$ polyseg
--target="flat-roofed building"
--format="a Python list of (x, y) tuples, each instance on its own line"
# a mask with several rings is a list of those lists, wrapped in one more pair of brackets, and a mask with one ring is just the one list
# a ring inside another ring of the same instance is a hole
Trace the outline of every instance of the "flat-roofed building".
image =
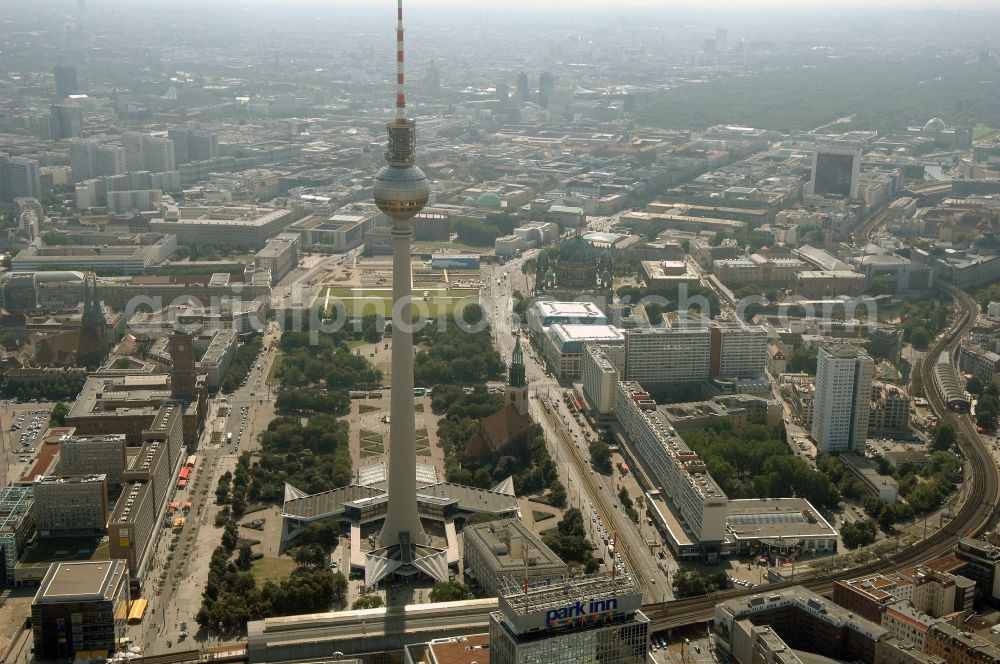
[(623, 342), (622, 333), (617, 327), (610, 325), (577, 324), (555, 323), (549, 327), (542, 340), (543, 353), (555, 376), (561, 379), (580, 377), (581, 365), (585, 348), (587, 344), (617, 345)]
[(518, 519), (504, 519), (463, 527), (464, 564), (470, 570), (486, 596), (498, 596), (505, 579), (526, 580), (530, 583), (541, 581), (557, 581), (567, 576), (568, 567), (545, 543)]
[(32, 484), (34, 499), (34, 517), (38, 534), (43, 537), (101, 534), (105, 532), (108, 519), (107, 475), (100, 474), (84, 476), (37, 476)]
[(270, 270), (272, 282), (276, 284), (287, 274), (298, 265), (299, 255), (300, 235), (293, 232), (284, 232), (276, 235), (268, 240), (264, 247), (257, 252), (254, 257), (255, 265), (260, 269)]
[(675, 321), (667, 327), (657, 328), (641, 328), (626, 330), (624, 334), (624, 344), (625, 352), (623, 378), (645, 384), (664, 384), (699, 383), (709, 378), (711, 354), (711, 335), (708, 325), (700, 321), (690, 321), (683, 324)]
[(825, 271), (821, 270), (795, 272), (790, 286), (794, 293), (806, 297), (843, 296), (850, 296), (859, 295), (864, 290), (865, 278), (863, 274), (847, 270)]
[(765, 287), (787, 287), (792, 281), (795, 273), (806, 269), (808, 265), (802, 260), (792, 257), (783, 258), (779, 257), (772, 258), (756, 253), (746, 257), (723, 259), (714, 261), (712, 266), (714, 274), (722, 281), (728, 284), (759, 285)]
[(886, 574), (877, 573), (871, 575), (835, 581), (832, 599), (836, 604), (849, 610), (876, 624), (882, 624), (882, 614), (889, 605), (902, 600), (908, 601), (912, 598), (914, 585), (910, 579), (894, 573)]
[(117, 487), (123, 483), (126, 459), (126, 447), (125, 436), (120, 434), (108, 434), (96, 436), (73, 436), (59, 441), (60, 472), (73, 476), (90, 475), (100, 473), (105, 474), (109, 485)]
[(364, 243), (365, 234), (375, 228), (376, 216), (375, 210), (363, 210), (353, 211), (347, 208), (331, 215), (316, 213), (304, 217), (288, 227), (288, 232), (300, 234), (302, 240), (303, 248), (315, 251), (327, 251), (337, 253), (345, 252), (360, 246)]
[(874, 368), (874, 362), (865, 351), (851, 345), (831, 345), (820, 348), (818, 355), (811, 434), (819, 450), (826, 452), (863, 452), (867, 440)]
[(32, 602), (31, 608), (34, 657), (40, 661), (71, 660), (78, 658), (106, 658), (117, 650), (119, 639), (125, 636), (129, 605), (129, 575), (124, 560), (101, 561), (52, 563), (49, 567)]
[(661, 260), (659, 261), (641, 261), (641, 267), (644, 279), (648, 286), (674, 286), (680, 284), (697, 285), (700, 281), (700, 277), (686, 260)]
[(125, 559), (132, 577), (141, 578), (157, 521), (159, 506), (153, 492), (151, 483), (135, 481), (128, 484), (123, 490), (108, 523), (109, 550), (112, 559)]
[(869, 436), (898, 434), (909, 429), (910, 400), (906, 392), (897, 386), (883, 383), (874, 383), (872, 391), (872, 399), (870, 409), (868, 431)]
[(150, 221), (150, 231), (176, 235), (178, 244), (210, 244), (261, 249), (268, 239), (282, 232), (292, 223), (301, 217), (304, 212), (255, 206), (167, 206), (161, 216)]
[(171, 376), (167, 374), (150, 374), (109, 377), (93, 376), (88, 378), (80, 394), (67, 415), (67, 425), (75, 427), (78, 435), (94, 435), (110, 433), (119, 433), (125, 435), (127, 444), (135, 446), (141, 444), (143, 432), (153, 424), (162, 408), (180, 412), (184, 443), (194, 446), (207, 413), (207, 391), (204, 386), (203, 378), (196, 383), (196, 398), (187, 404), (173, 396)]
[[(681, 556), (687, 557), (693, 554), (711, 562), (715, 561), (722, 552), (726, 531), (726, 519), (728, 498), (708, 472), (705, 463), (687, 446), (649, 396), (637, 382), (620, 382), (617, 391), (617, 417), (625, 433), (624, 441), (631, 458), (645, 469), (654, 485), (666, 499), (670, 510), (682, 518), (679, 522), (664, 514), (659, 524), (670, 546)], [(681, 532), (674, 530), (680, 524)]]
[(170, 458), (168, 442), (156, 440), (146, 440), (136, 454), (129, 456), (129, 466), (124, 475), (126, 483), (131, 484), (138, 482), (147, 482), (151, 487), (155, 503), (158, 507), (165, 502), (170, 493), (177, 457)]
[(615, 414), (616, 390), (620, 377), (618, 368), (624, 360), (624, 346), (589, 344), (585, 348), (585, 353), (581, 361), (581, 379), (583, 383), (583, 393), (588, 407), (598, 421), (612, 420)]
[(898, 496), (898, 482), (890, 476), (880, 474), (875, 464), (867, 459), (856, 454), (841, 454), (840, 458), (846, 468), (851, 474), (862, 482), (868, 492), (887, 503), (891, 504), (895, 502)]
[(556, 323), (564, 323), (580, 325), (608, 325), (608, 319), (598, 306), (590, 302), (564, 302), (544, 300), (535, 301), (529, 308), (527, 315), (527, 322), (532, 334), (536, 337), (536, 342), (540, 343), (541, 335), (552, 325)]
[(731, 553), (741, 555), (767, 554), (776, 558), (805, 553), (815, 554), (830, 553), (837, 551), (837, 532), (815, 507), (807, 500), (800, 498), (765, 498), (728, 500), (726, 520), (727, 532), (726, 537)]
[(711, 345), (710, 376), (728, 379), (734, 378), (745, 379), (763, 375), (767, 360), (767, 331), (759, 325), (750, 325), (734, 320), (720, 320), (710, 323)]
[(114, 245), (83, 245), (77, 244), (61, 246), (30, 245), (17, 254), (11, 261), (12, 270), (25, 272), (78, 270), (127, 275), (142, 273), (148, 268), (159, 265), (175, 251), (177, 246), (177, 238), (169, 233), (158, 236), (143, 238), (152, 242), (140, 244)]
[(725, 601), (716, 605), (713, 632), (716, 645), (727, 653), (733, 653), (735, 622), (746, 619), (755, 625), (768, 625), (789, 647), (840, 660), (874, 662), (877, 643), (889, 635), (888, 630), (800, 586)]
[(641, 590), (631, 576), (592, 575), (575, 577), (567, 581), (529, 585), (526, 591), (520, 583), (510, 582), (499, 598), (500, 610), (491, 614), (489, 658), (490, 664), (518, 664), (522, 662), (546, 662), (550, 664), (578, 664), (582, 662), (600, 661), (609, 664), (630, 664), (647, 661), (649, 644), (649, 621), (641, 610)]

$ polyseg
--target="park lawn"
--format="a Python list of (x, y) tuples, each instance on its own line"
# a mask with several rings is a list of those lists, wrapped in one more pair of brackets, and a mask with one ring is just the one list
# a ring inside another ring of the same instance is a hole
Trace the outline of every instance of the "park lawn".
[(977, 142), (990, 139), (1000, 134), (1000, 129), (994, 129), (982, 124), (977, 124), (973, 133), (973, 140)]
[(283, 355), (279, 350), (275, 356), (267, 376), (266, 381), (267, 385), (274, 385), (278, 384), (277, 374), (283, 362)]
[(262, 586), (265, 582), (270, 581), (279, 583), (290, 575), (296, 569), (296, 564), (293, 560), (286, 558), (279, 558), (265, 557), (252, 562), (251, 573), (254, 577), (258, 587)]
[[(329, 287), (322, 291), (316, 301), (316, 306), (323, 308), (326, 315), (330, 315), (335, 302), (341, 302), (350, 318), (372, 313), (380, 314), (388, 318), (391, 314), (391, 288), (359, 288)], [(451, 315), (460, 303), (478, 303), (478, 288), (461, 288), (451, 289), (433, 288), (421, 289), (411, 290), (414, 309), (423, 315), (435, 318), (441, 315)], [(428, 301), (423, 300), (424, 291), (428, 292)], [(330, 307), (326, 308), (327, 296), (330, 300)]]
[(479, 254), (483, 252), (484, 249), (488, 250), (487, 253), (492, 253), (494, 245), (484, 245), (480, 246), (464, 244), (459, 242), (427, 241), (415, 241), (412, 250), (413, 253), (432, 253), (436, 250), (441, 249)]

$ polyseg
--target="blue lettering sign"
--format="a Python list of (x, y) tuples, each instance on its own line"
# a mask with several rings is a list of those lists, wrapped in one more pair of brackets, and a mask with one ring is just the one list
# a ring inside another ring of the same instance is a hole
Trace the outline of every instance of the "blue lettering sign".
[(563, 626), (574, 623), (581, 624), (589, 623), (599, 617), (609, 618), (617, 608), (617, 597), (602, 599), (594, 599), (587, 603), (580, 601), (570, 605), (546, 611), (546, 627)]

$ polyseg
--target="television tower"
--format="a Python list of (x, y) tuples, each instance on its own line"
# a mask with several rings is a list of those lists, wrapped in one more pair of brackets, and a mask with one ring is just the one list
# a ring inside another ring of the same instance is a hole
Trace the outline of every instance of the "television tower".
[[(397, 44), (397, 86), (395, 119), (387, 124), (388, 144), (385, 154), (387, 165), (377, 173), (374, 184), (374, 196), (377, 207), (394, 221), (391, 232), (393, 251), (393, 286), (390, 425), (387, 515), (379, 539), (380, 546), (406, 549), (427, 543), (418, 515), (416, 496), (416, 455), (415, 436), (414, 363), (412, 320), (411, 241), (413, 235), (411, 219), (427, 205), (430, 191), (425, 174), (415, 165), (416, 143), (415, 121), (406, 118), (404, 59), (404, 36), (402, 0), (398, 0), (396, 40)], [(404, 562), (409, 558), (410, 551), (401, 551)]]

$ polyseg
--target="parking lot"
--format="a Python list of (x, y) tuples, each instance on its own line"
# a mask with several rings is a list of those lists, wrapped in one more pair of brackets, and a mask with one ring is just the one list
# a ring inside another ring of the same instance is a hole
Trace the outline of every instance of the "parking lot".
[(2, 456), (4, 477), (7, 483), (15, 482), (30, 470), (41, 443), (41, 437), (48, 428), (52, 405), (45, 403), (28, 403), (18, 404), (4, 401), (0, 406), (0, 428), (2, 426), (4, 451)]

